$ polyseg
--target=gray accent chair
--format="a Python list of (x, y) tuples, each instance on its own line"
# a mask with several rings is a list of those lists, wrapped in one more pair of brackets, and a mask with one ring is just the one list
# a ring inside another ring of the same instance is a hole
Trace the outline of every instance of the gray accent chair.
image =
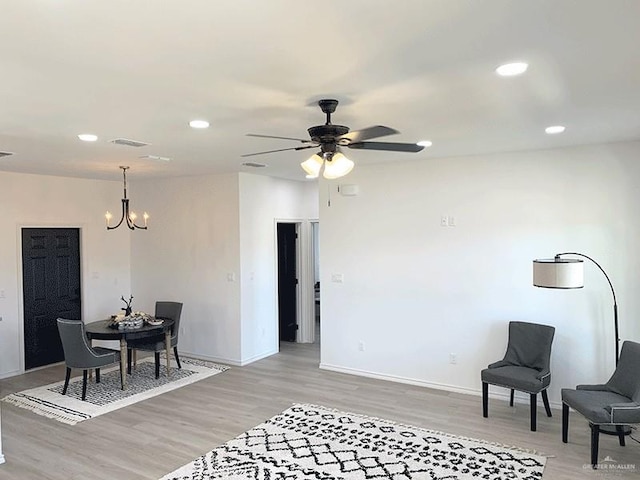
[(72, 320), (57, 318), (57, 324), (59, 333), (62, 343), (64, 353), (66, 368), (66, 372), (65, 381), (62, 394), (66, 396), (72, 368), (83, 369), (82, 400), (86, 399), (87, 382), (88, 370), (95, 369), (96, 375), (96, 383), (100, 383), (100, 367), (105, 366), (119, 362), (119, 355), (117, 351), (111, 350), (106, 348), (90, 346), (85, 330), (84, 324), (82, 320)]
[(530, 394), (530, 431), (537, 431), (537, 394), (541, 393), (547, 416), (552, 416), (547, 394), (551, 379), (550, 364), (551, 349), (556, 327), (512, 320), (509, 324), (509, 334), (507, 350), (503, 359), (490, 365), (485, 369), (481, 371), (482, 389), (483, 417), (488, 418), (488, 384), (504, 387), (510, 389), (510, 406), (514, 406), (514, 390), (522, 391)]
[(574, 389), (562, 389), (561, 393), (563, 405), (562, 424), (562, 441), (567, 444), (568, 438), (569, 408), (572, 408), (588, 420), (591, 431), (591, 463), (593, 468), (597, 468), (597, 462), (599, 442), (599, 435), (602, 426), (612, 427), (611, 432), (606, 431), (602, 433), (615, 433), (619, 438), (620, 445), (625, 447), (625, 426), (640, 423), (640, 342), (624, 341), (619, 360), (615, 371), (606, 384), (590, 385), (579, 385)]
[[(183, 304), (178, 302), (162, 301), (157, 301), (155, 305), (155, 318), (168, 319), (174, 320), (171, 335), (171, 343), (178, 368), (181, 368), (180, 361), (177, 348), (181, 313)], [(159, 378), (160, 364), (160, 352), (165, 351), (165, 335), (137, 340), (128, 341), (128, 351), (129, 371), (130, 373), (131, 352), (135, 350), (154, 352), (155, 360), (155, 379)]]

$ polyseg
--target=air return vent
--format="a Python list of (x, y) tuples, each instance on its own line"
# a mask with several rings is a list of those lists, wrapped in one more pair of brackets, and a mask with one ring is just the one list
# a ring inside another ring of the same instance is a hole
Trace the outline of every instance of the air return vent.
[(0, 151), (0, 158), (3, 157), (10, 156), (14, 154), (13, 152)]
[(256, 168), (260, 168), (267, 167), (267, 165), (262, 163), (252, 162), (245, 162), (241, 164), (244, 166)]
[(171, 158), (169, 157), (160, 156), (156, 155), (144, 155), (139, 157), (141, 159), (146, 159), (158, 161), (164, 161), (166, 162), (171, 161)]
[(109, 143), (114, 143), (114, 144), (127, 146), (134, 147), (141, 147), (151, 145), (148, 143), (129, 139), (121, 138), (117, 138), (109, 141), (111, 142)]

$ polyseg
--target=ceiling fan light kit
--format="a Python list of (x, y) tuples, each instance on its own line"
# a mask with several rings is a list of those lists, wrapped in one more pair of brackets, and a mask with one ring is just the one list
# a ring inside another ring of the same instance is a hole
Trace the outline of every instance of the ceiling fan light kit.
[(298, 141), (304, 145), (300, 146), (241, 155), (242, 157), (287, 151), (320, 148), (319, 152), (300, 164), (308, 178), (317, 178), (322, 170), (324, 177), (328, 179), (339, 178), (349, 173), (354, 167), (354, 162), (348, 158), (340, 151), (340, 147), (370, 150), (402, 152), (420, 152), (426, 147), (414, 143), (370, 142), (365, 140), (400, 133), (396, 130), (385, 126), (378, 125), (355, 131), (350, 131), (349, 127), (341, 125), (335, 125), (331, 123), (331, 114), (335, 112), (339, 101), (332, 99), (324, 99), (317, 102), (321, 109), (326, 115), (326, 124), (307, 128), (311, 140), (297, 138), (255, 134), (248, 134), (248, 136)]

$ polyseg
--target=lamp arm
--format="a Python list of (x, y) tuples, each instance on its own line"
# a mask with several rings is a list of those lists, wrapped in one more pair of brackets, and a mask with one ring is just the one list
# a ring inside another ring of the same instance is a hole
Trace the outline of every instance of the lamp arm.
[(565, 252), (563, 253), (556, 254), (555, 258), (556, 260), (560, 259), (562, 255), (573, 255), (585, 258), (595, 264), (605, 277), (610, 287), (613, 299), (614, 317), (615, 330), (616, 350), (616, 367), (618, 362), (619, 356), (619, 346), (620, 340), (619, 336), (618, 319), (617, 303), (615, 291), (611, 281), (608, 275), (598, 262), (597, 262), (592, 258), (584, 254), (576, 252)]

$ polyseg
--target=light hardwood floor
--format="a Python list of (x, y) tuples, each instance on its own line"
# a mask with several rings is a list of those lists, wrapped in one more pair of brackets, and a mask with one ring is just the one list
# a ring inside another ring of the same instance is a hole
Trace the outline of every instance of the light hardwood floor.
[[(561, 442), (560, 411), (554, 409), (554, 418), (547, 418), (540, 405), (538, 432), (529, 432), (529, 412), (526, 403), (510, 408), (506, 402), (491, 399), (488, 420), (481, 417), (481, 398), (319, 370), (319, 345), (282, 343), (280, 353), (245, 367), (233, 367), (228, 371), (196, 383), (73, 426), (66, 425), (4, 403), (1, 404), (3, 448), (7, 463), (0, 465), (0, 480), (156, 479), (287, 408), (293, 403), (313, 403), (475, 438), (533, 449), (549, 456), (544, 476), (545, 480), (559, 480), (584, 478), (615, 479), (640, 477), (640, 445), (629, 439), (625, 448), (619, 447), (615, 438), (604, 436), (601, 440), (601, 457), (608, 455), (619, 464), (634, 464), (637, 470), (628, 473), (595, 471), (584, 467), (589, 457), (589, 441), (587, 424), (577, 413), (571, 416), (569, 445)], [(0, 396), (64, 379), (64, 366), (55, 366), (0, 381)]]

